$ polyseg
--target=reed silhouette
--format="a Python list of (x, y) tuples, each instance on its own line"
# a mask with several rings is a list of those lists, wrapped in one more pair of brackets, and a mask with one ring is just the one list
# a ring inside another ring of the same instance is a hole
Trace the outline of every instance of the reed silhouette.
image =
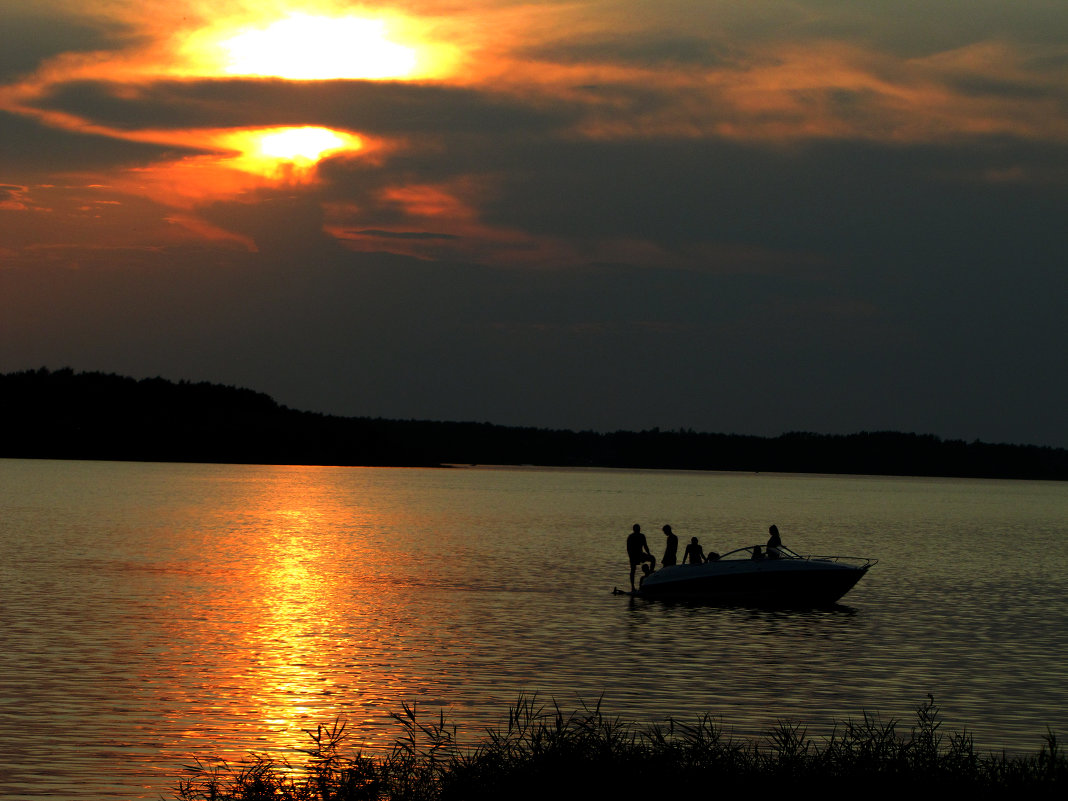
[(926, 798), (964, 791), (971, 798), (998, 798), (1016, 794), (1029, 798), (1061, 798), (1068, 778), (1068, 762), (1054, 734), (1048, 730), (1038, 754), (1013, 757), (979, 753), (967, 733), (944, 734), (933, 696), (917, 708), (916, 722), (905, 732), (897, 721), (866, 713), (858, 720), (843, 720), (822, 740), (811, 739), (802, 724), (782, 722), (760, 740), (739, 739), (724, 731), (709, 714), (693, 722), (639, 727), (604, 714), (599, 703), (565, 715), (556, 704), (540, 705), (535, 696), (521, 696), (508, 712), (507, 721), (473, 746), (463, 746), (442, 713), (425, 717), (412, 705), (393, 715), (402, 730), (387, 754), (345, 753), (346, 725), (340, 722), (308, 732), (312, 740), (307, 763), (299, 769), (273, 757), (257, 756), (241, 766), (195, 764), (176, 788), (180, 801), (311, 801), (489, 801), (503, 798), (533, 801), (643, 796), (712, 797), (725, 793), (744, 793), (753, 798), (776, 792), (795, 796), (802, 788), (819, 799), (898, 798), (904, 793)]

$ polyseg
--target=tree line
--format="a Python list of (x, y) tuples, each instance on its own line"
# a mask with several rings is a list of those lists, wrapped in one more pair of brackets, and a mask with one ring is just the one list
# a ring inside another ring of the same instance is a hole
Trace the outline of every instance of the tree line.
[(797, 432), (768, 437), (672, 430), (596, 432), (514, 427), (472, 422), (450, 422), (334, 416), (288, 409), (263, 393), (237, 387), (151, 378), (139, 380), (113, 374), (42, 369), (0, 375), (0, 407), (4, 428), (0, 443), (0, 457), (232, 463), (392, 466), (434, 466), (450, 464), (552, 465), (561, 466), (1042, 479), (1068, 480), (1068, 449), (944, 439), (931, 435), (884, 431), (837, 435)]

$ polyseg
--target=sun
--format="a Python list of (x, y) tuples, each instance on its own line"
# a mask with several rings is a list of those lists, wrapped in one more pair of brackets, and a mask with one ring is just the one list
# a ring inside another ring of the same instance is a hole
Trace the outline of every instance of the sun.
[(286, 128), (260, 134), (256, 143), (256, 149), (260, 155), (271, 158), (302, 162), (318, 162), (324, 155), (351, 147), (346, 140), (351, 138), (329, 129), (311, 126)]
[(365, 143), (360, 137), (350, 133), (317, 126), (301, 126), (238, 130), (216, 133), (210, 137), (214, 144), (239, 154), (226, 160), (229, 166), (248, 172), (269, 176), (282, 173), (291, 176), (308, 172), (323, 158), (345, 153), (354, 153), (364, 149)]
[(295, 13), (265, 24), (252, 24), (234, 29), (203, 31), (187, 45), (199, 55), (198, 61), (211, 61), (220, 75), (281, 78), (292, 80), (321, 80), (354, 79), (374, 80), (410, 78), (420, 70), (422, 58), (418, 47), (398, 43), (391, 38), (393, 32), (386, 20), (352, 16), (332, 17)]

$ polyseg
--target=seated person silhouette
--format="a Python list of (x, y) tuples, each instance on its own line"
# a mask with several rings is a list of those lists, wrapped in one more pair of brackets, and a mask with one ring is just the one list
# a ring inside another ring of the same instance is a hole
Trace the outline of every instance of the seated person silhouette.
[(751, 558), (753, 560), (762, 560), (766, 557), (762, 551), (761, 546), (753, 546), (753, 550)]
[(783, 554), (780, 550), (782, 543), (780, 535), (776, 525), (770, 525), (769, 530), (770, 535), (766, 547), (766, 556), (770, 559), (776, 559), (783, 558)]
[(702, 546), (699, 543), (697, 537), (692, 537), (690, 543), (686, 547), (682, 563), (684, 565), (688, 563), (693, 565), (702, 564), (705, 560)]

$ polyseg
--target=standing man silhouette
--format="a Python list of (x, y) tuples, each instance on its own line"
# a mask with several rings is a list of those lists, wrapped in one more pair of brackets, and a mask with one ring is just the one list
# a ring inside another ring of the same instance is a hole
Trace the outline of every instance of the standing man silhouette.
[(666, 537), (666, 545), (662, 561), (662, 566), (672, 566), (677, 564), (677, 555), (678, 537), (674, 534), (670, 525), (664, 525), (662, 529)]
[(637, 591), (634, 582), (635, 570), (639, 564), (643, 566), (643, 572), (648, 573), (645, 567), (645, 563), (649, 563), (651, 569), (655, 564), (655, 558), (651, 553), (645, 535), (641, 532), (639, 524), (634, 524), (632, 532), (627, 539), (627, 548), (630, 564), (630, 582), (632, 591)]

